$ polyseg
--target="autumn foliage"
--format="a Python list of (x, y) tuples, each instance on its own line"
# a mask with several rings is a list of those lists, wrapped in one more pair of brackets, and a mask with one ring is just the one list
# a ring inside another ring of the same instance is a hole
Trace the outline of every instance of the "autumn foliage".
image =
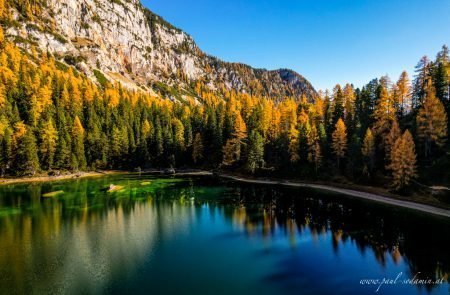
[[(170, 100), (155, 88), (152, 93), (145, 89), (131, 90), (111, 81), (99, 82), (91, 79), (49, 54), (33, 49), (33, 54), (26, 53), (9, 41), (0, 28), (0, 175), (27, 175), (55, 170), (121, 169), (176, 167), (194, 167), (235, 169), (254, 174), (268, 173), (286, 176), (329, 179), (337, 172), (352, 181), (373, 180), (377, 174), (390, 175), (394, 189), (400, 189), (411, 184), (412, 178), (425, 179), (435, 163), (448, 161), (448, 145), (449, 77), (441, 70), (449, 67), (448, 52), (444, 47), (436, 62), (421, 61), (415, 80), (411, 83), (405, 71), (396, 84), (387, 77), (375, 79), (360, 89), (355, 89), (353, 85), (337, 86), (331, 92), (320, 92), (312, 100), (305, 97), (284, 97), (274, 100), (228, 89), (210, 89), (205, 81), (191, 81), (192, 86), (189, 90), (167, 85), (173, 93), (182, 93), (180, 101)], [(39, 8), (24, 1), (24, 14)], [(422, 71), (425, 66), (433, 70)]]

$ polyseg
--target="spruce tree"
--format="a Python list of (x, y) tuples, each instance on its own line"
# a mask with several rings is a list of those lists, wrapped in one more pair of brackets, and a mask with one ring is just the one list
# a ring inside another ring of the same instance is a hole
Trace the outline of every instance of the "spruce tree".
[(255, 170), (264, 166), (264, 140), (262, 136), (256, 131), (252, 131), (249, 136), (248, 154), (246, 166), (248, 170), (249, 171), (253, 174)]

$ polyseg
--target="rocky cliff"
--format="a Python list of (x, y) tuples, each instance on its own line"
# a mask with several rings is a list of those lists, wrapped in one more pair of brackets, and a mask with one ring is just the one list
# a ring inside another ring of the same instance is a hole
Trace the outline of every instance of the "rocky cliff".
[(4, 24), (6, 35), (17, 40), (23, 48), (30, 48), (31, 43), (43, 51), (51, 52), (57, 59), (74, 66), (94, 79), (100, 73), (110, 80), (120, 82), (130, 88), (141, 88), (152, 91), (157, 83), (180, 88), (189, 88), (193, 81), (201, 81), (212, 89), (229, 89), (279, 99), (289, 95), (298, 98), (304, 95), (311, 99), (316, 95), (315, 90), (307, 80), (296, 72), (286, 69), (271, 71), (257, 69), (241, 64), (224, 62), (201, 51), (189, 35), (173, 26), (141, 5), (139, 0), (39, 0), (41, 8), (31, 13), (26, 8), (20, 7), (12, 0), (9, 9), (11, 22)]

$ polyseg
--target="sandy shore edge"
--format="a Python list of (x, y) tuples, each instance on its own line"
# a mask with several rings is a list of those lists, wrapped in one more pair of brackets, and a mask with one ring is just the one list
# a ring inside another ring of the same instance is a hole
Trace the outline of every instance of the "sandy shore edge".
[(109, 171), (96, 171), (94, 172), (80, 172), (67, 174), (56, 176), (38, 176), (34, 177), (12, 178), (0, 178), (0, 186), (5, 185), (27, 183), (50, 182), (57, 181), (74, 179), (78, 179), (90, 177), (97, 177), (114, 174), (124, 173), (125, 172)]

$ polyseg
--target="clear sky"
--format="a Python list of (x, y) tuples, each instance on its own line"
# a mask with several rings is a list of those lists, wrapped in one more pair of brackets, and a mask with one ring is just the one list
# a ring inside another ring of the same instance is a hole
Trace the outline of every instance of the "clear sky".
[(427, 55), (433, 59), (443, 44), (450, 45), (450, 0), (224, 0), (142, 0), (144, 5), (193, 37), (200, 48), (207, 53), (218, 57), (225, 61), (242, 62), (255, 67), (271, 69), (290, 68), (305, 76), (318, 89), (330, 89), (337, 83), (343, 84), (350, 82), (360, 87), (372, 79), (387, 74), (395, 81), (404, 69), (412, 76), (414, 68), (421, 56)]

